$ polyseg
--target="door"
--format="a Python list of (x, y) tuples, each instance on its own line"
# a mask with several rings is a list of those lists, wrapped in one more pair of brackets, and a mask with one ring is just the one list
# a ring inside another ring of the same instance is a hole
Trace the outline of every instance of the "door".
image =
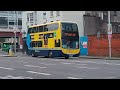
[(80, 37), (80, 55), (88, 55), (88, 37), (86, 36), (82, 36), (84, 37)]

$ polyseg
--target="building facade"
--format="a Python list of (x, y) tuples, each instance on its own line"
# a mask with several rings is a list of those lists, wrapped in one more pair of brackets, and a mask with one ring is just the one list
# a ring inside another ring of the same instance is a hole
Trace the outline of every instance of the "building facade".
[[(22, 36), (21, 32), (22, 28), (22, 11), (0, 11), (0, 41), (1, 43), (6, 42), (10, 43), (8, 42), (14, 43), (15, 40), (16, 40), (16, 43), (18, 43), (19, 47), (22, 45)], [(16, 27), (16, 35), (17, 33), (16, 39), (14, 37), (14, 31)]]
[[(93, 56), (108, 56), (109, 58), (109, 49), (108, 32), (108, 11), (86, 11), (84, 17), (84, 26), (85, 24), (84, 31), (84, 35), (87, 36), (88, 36), (88, 55)], [(112, 31), (111, 46), (112, 56), (115, 57), (120, 57), (120, 11), (110, 11), (110, 19), (112, 27)]]
[(26, 11), (22, 13), (22, 31), (25, 32), (23, 31), (27, 32), (27, 27), (30, 26), (40, 24), (46, 23), (48, 22), (60, 20), (61, 21), (69, 21), (76, 22), (78, 26), (79, 31), (79, 35), (82, 36), (84, 36), (84, 27), (83, 20), (83, 16), (85, 13), (85, 11)]
[(4, 28), (5, 29), (6, 28), (13, 29), (13, 27), (17, 27), (18, 29), (22, 29), (22, 11), (0, 11), (0, 28)]

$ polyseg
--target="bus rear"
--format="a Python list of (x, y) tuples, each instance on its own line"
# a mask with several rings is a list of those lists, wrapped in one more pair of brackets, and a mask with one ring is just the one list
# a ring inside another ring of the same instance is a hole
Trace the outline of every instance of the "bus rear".
[(69, 56), (75, 57), (73, 56), (79, 56), (80, 49), (79, 46), (79, 36), (78, 27), (76, 23), (61, 22), (61, 34), (62, 48), (62, 52), (63, 52), (66, 59), (70, 57)]

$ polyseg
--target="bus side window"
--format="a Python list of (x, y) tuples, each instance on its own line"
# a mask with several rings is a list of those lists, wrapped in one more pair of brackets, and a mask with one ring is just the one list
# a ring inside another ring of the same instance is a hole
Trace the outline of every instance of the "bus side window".
[(38, 47), (38, 41), (35, 41), (35, 47)]
[(38, 47), (42, 47), (42, 41), (38, 41)]
[(36, 27), (36, 33), (40, 32), (39, 31), (39, 27)]
[(29, 35), (31, 33), (32, 29), (33, 28), (29, 28), (28, 31)]
[(44, 27), (44, 31), (48, 31), (48, 26), (46, 24)]
[(35, 42), (32, 42), (32, 47), (35, 47)]
[(59, 25), (57, 24), (59, 23), (55, 23), (54, 25), (53, 23), (54, 29), (54, 30), (58, 30)]
[(43, 26), (39, 26), (38, 31), (39, 32), (43, 32)]
[(55, 47), (60, 47), (60, 39), (56, 39), (55, 42)]

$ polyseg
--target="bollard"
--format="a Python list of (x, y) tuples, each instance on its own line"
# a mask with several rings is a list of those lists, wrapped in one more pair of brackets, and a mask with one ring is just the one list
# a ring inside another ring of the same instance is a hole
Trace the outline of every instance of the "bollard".
[(12, 49), (9, 49), (9, 56), (12, 56), (13, 54)]

